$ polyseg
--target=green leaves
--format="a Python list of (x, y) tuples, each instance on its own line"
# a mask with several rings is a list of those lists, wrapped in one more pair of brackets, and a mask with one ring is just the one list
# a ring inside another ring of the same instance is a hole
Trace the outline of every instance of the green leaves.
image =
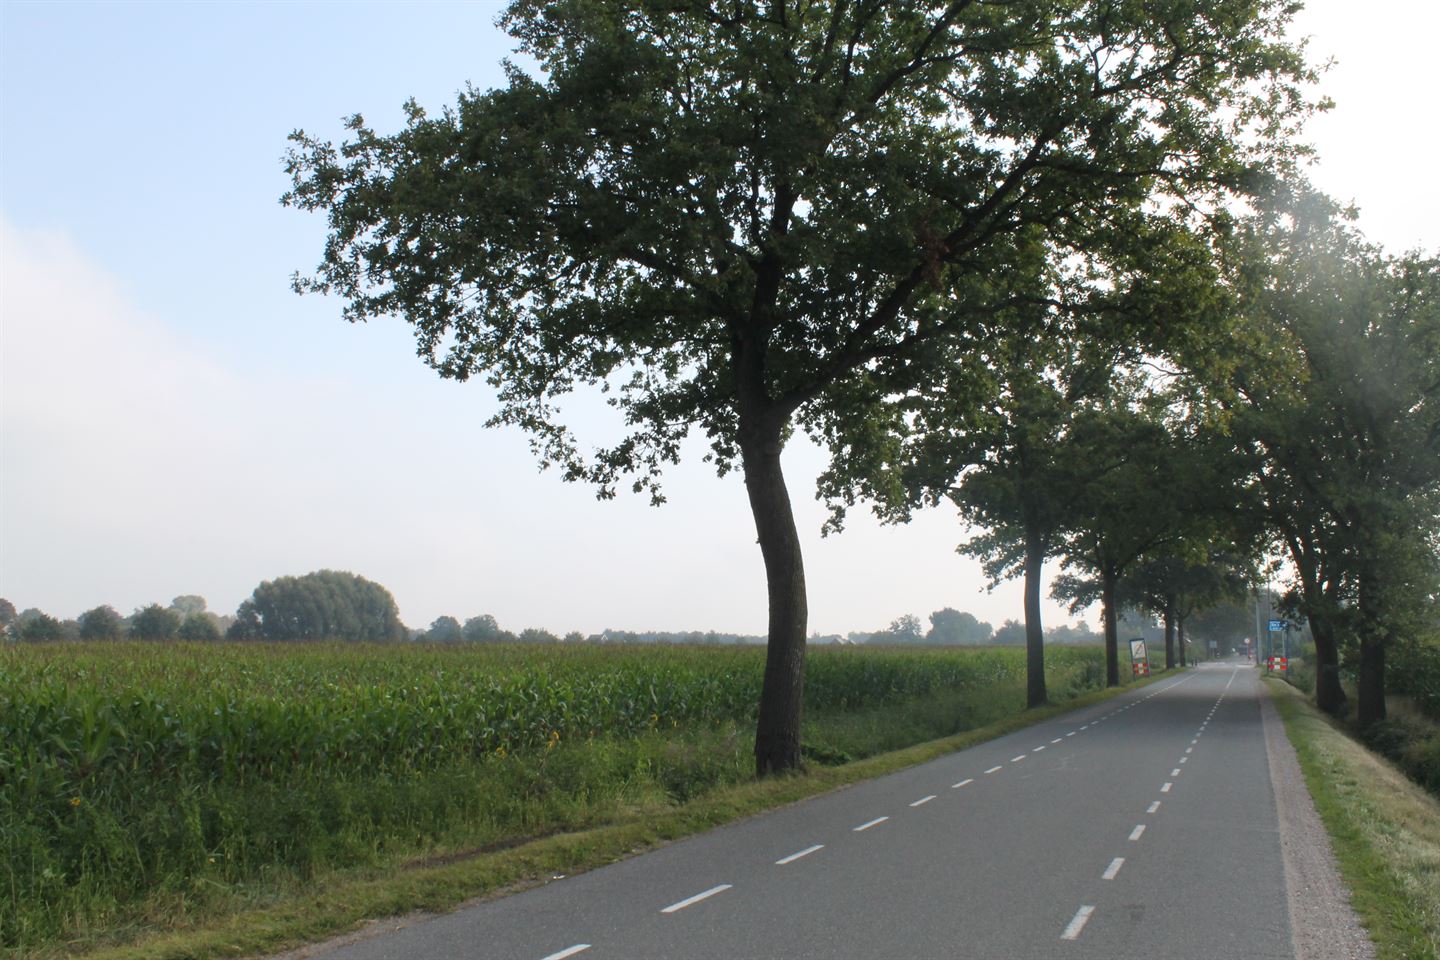
[[(1307, 69), (1295, 52), (1275, 42), (1286, 14), (1279, 4), (1237, 0), (1150, 5), (1074, 2), (911, 4), (611, 3), (527, 0), (512, 4), (501, 21), (542, 68), (538, 79), (511, 68), (506, 89), (468, 92), (438, 117), (412, 106), (406, 129), (386, 137), (353, 118), (349, 140), (339, 146), (297, 133), (287, 162), (294, 184), (284, 203), (328, 215), (331, 235), (316, 275), (297, 279), (297, 290), (339, 293), (350, 320), (399, 315), (413, 326), (420, 355), (446, 377), (485, 376), (501, 390), (496, 420), (535, 432), (541, 458), (608, 491), (627, 473), (648, 490), (691, 426), (703, 428), (722, 469), (733, 459), (738, 411), (736, 370), (752, 363), (759, 376), (754, 403), (784, 419), (801, 410), (808, 430), (833, 447), (846, 471), (883, 467), (889, 457), (849, 457), (846, 424), (925, 383), (923, 357), (944, 337), (965, 341), (1003, 305), (1026, 231), (1042, 231), (1050, 258), (1100, 257), (1129, 232), (1110, 228), (1162, 195), (1197, 204), (1236, 184), (1247, 157), (1217, 114), (1269, 120), (1301, 114)], [(606, 386), (628, 417), (628, 436), (590, 457), (557, 421), (554, 398), (581, 385)]]

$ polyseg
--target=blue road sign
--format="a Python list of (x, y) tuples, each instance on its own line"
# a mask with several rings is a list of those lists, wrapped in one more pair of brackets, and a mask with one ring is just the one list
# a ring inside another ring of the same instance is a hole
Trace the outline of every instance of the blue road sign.
[(1269, 632), (1282, 632), (1286, 627), (1286, 620), (1272, 619), (1268, 623), (1268, 628)]

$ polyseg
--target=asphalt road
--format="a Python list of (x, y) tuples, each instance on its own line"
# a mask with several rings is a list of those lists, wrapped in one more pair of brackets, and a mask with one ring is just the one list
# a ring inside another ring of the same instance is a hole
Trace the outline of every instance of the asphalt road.
[(317, 954), (331, 960), (434, 957), (608, 960), (774, 958), (1294, 958), (1276, 806), (1262, 730), (1257, 670), (1230, 660), (1204, 666), (945, 758), (685, 840), (623, 862)]

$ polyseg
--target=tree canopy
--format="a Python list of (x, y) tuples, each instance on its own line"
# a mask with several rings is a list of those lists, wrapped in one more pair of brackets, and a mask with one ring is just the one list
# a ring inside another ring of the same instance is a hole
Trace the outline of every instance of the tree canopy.
[(129, 635), (135, 639), (152, 640), (171, 640), (177, 636), (182, 622), (180, 617), (175, 611), (157, 604), (152, 604), (136, 611), (131, 617)]
[(1234, 346), (1237, 357), (1229, 384), (1214, 388), (1223, 397), (1234, 398), (1235, 432), (1259, 460), (1254, 484), (1269, 523), (1289, 554), (1321, 664), (1316, 699), (1326, 710), (1337, 711), (1345, 698), (1339, 682), (1341, 633), (1357, 639), (1359, 718), (1364, 725), (1385, 718), (1385, 657), (1387, 646), (1429, 630), (1435, 602), (1440, 523), (1440, 259), (1418, 255), (1388, 256), (1363, 240), (1332, 202), (1300, 183), (1283, 192), (1236, 231), (1230, 262), (1250, 336)]
[(250, 598), (240, 605), (228, 635), (233, 639), (289, 640), (339, 640), (361, 642), (385, 642), (403, 640), (407, 635), (393, 597), (383, 586), (348, 572), (324, 570), (300, 576), (288, 576), (260, 583)]
[(108, 605), (102, 605), (82, 613), (78, 619), (80, 638), (86, 640), (109, 640), (118, 639), (125, 635), (126, 627), (118, 612)]

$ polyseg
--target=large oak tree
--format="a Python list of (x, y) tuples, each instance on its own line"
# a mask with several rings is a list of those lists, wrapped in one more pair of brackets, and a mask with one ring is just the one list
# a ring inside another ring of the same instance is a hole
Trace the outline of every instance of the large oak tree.
[[(532, 75), (512, 66), (504, 89), (467, 92), (438, 117), (412, 105), (403, 131), (378, 135), (355, 116), (342, 146), (296, 133), (287, 204), (328, 214), (331, 233), (318, 272), (297, 287), (342, 295), (351, 321), (398, 314), (413, 326), (421, 356), (445, 377), (483, 376), (497, 388), (500, 408), (491, 421), (531, 430), (541, 459), (610, 493), (623, 478), (659, 497), (655, 479), (693, 429), (705, 433), (720, 469), (742, 468), (764, 562), (769, 596), (769, 645), (754, 754), (761, 774), (798, 766), (807, 610), (802, 556), (779, 457), (797, 422), (833, 450), (861, 442), (871, 406), (926, 379), (929, 346), (989, 322), (1015, 294), (1007, 280), (1040, 235), (1053, 258), (1094, 247), (1099, 227), (1175, 211), (1162, 197), (1195, 199), (1240, 184), (1248, 170), (1234, 138), (1242, 125), (1275, 137), (1303, 105), (1295, 85), (1308, 75), (1299, 55), (1280, 40), (1290, 4), (1276, 0), (1173, 0), (1159, 5), (1087, 0), (913, 2), (793, 0), (516, 0), (501, 20), (538, 67)], [(557, 400), (579, 385), (600, 385), (624, 415), (628, 433), (588, 455), (559, 419)]]

